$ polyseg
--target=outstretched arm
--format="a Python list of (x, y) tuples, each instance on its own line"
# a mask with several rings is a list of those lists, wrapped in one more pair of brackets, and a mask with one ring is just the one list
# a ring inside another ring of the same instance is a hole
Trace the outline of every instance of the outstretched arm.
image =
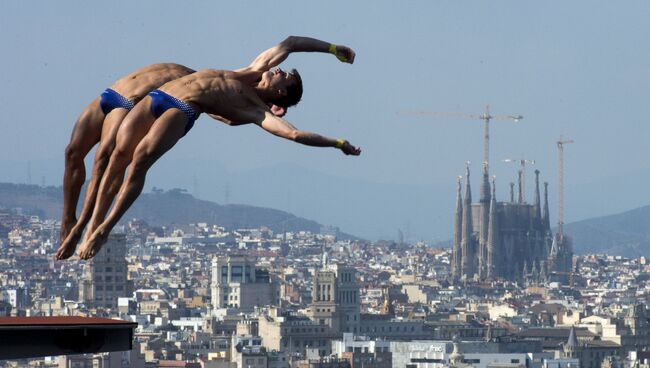
[(319, 147), (334, 147), (340, 149), (345, 154), (358, 156), (361, 152), (360, 148), (353, 146), (347, 140), (330, 138), (315, 133), (299, 130), (284, 119), (275, 116), (270, 112), (266, 111), (263, 116), (257, 119), (256, 124), (265, 130), (277, 136), (297, 142), (305, 145)]
[(345, 46), (331, 44), (314, 38), (294, 36), (290, 36), (279, 44), (259, 54), (248, 67), (237, 70), (237, 72), (254, 71), (267, 71), (277, 66), (287, 58), (290, 53), (297, 52), (317, 52), (330, 53), (334, 54), (337, 58), (343, 62), (354, 63), (355, 54), (353, 50)]

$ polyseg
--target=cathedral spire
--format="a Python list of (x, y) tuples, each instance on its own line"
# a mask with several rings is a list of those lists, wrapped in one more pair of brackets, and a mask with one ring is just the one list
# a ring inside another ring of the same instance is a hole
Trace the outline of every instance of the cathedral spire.
[(525, 277), (528, 276), (529, 273), (528, 264), (527, 260), (524, 260), (523, 267), (522, 275)]
[(546, 272), (547, 265), (546, 261), (542, 260), (540, 260), (540, 264), (539, 281), (541, 284), (545, 284), (547, 281), (547, 270)]
[(543, 224), (546, 230), (550, 232), (550, 220), (549, 216), (548, 197), (548, 182), (544, 182), (544, 197), (543, 218)]
[(452, 252), (452, 277), (455, 281), (460, 277), (462, 256), (461, 241), (462, 243), (462, 230), (463, 210), (461, 188), (462, 175), (457, 178), (457, 194), (456, 209), (454, 221), (454, 236)]
[(462, 219), (462, 238), (461, 242), (462, 256), (462, 274), (467, 279), (473, 278), (474, 273), (474, 247), (472, 233), (473, 233), (472, 214), (472, 210), (471, 205), (472, 201), (471, 194), (469, 161), (466, 164), (466, 189), (464, 201), (464, 209)]
[(478, 273), (480, 278), (485, 278), (487, 266), (487, 243), (489, 220), (489, 208), (491, 195), (488, 171), (488, 162), (483, 162), (483, 174), (481, 188), (480, 209), (479, 244), (479, 253), (478, 258), (479, 264)]
[(492, 179), (492, 192), (489, 210), (489, 226), (487, 240), (487, 266), (486, 275), (488, 279), (495, 278), (495, 270), (494, 257), (498, 240), (498, 226), (497, 205), (495, 191), (496, 185), (494, 176)]
[(567, 346), (574, 348), (574, 349), (579, 347), (580, 345), (578, 341), (576, 331), (574, 326), (572, 326), (570, 330), (568, 339), (566, 343)]
[(536, 283), (540, 282), (539, 281), (539, 273), (535, 261), (533, 261), (531, 269), (531, 280)]
[(490, 190), (489, 175), (488, 168), (489, 170), (488, 164), (487, 162), (483, 162), (483, 171), (482, 184), (480, 190), (480, 202), (483, 203), (483, 202), (488, 203), (490, 202), (490, 194), (491, 196)]
[(535, 170), (535, 195), (534, 202), (535, 220), (535, 224), (541, 224), (542, 222), (541, 210), (540, 197), (539, 176), (540, 171), (539, 170)]

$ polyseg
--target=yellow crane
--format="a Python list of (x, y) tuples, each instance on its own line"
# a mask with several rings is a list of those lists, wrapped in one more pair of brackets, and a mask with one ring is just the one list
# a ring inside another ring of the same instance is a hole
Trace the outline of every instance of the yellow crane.
[(486, 107), (485, 113), (478, 115), (474, 114), (458, 113), (450, 112), (452, 113), (447, 113), (423, 111), (415, 111), (407, 113), (410, 115), (424, 115), (445, 118), (443, 117), (465, 119), (470, 120), (479, 119), (484, 121), (484, 159), (483, 161), (489, 165), (489, 124), (491, 120), (503, 121), (508, 120), (518, 122), (523, 119), (523, 115), (490, 115), (490, 107), (488, 104)]

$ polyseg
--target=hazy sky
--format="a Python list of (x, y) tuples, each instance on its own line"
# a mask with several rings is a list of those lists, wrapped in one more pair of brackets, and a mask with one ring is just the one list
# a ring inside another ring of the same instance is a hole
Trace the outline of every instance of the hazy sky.
[[(508, 197), (508, 182), (515, 179), (516, 166), (500, 162), (507, 157), (536, 159), (528, 174), (528, 197), (532, 194), (532, 170), (537, 167), (551, 184), (551, 201), (555, 201), (557, 160), (555, 142), (562, 133), (576, 142), (566, 147), (567, 221), (625, 210), (649, 203), (650, 93), (650, 1), (553, 1), (544, 3), (516, 1), (292, 1), (260, 2), (244, 1), (155, 1), (100, 2), (78, 1), (4, 1), (0, 3), (0, 112), (0, 182), (61, 185), (64, 148), (79, 112), (116, 79), (146, 64), (171, 61), (198, 69), (207, 67), (233, 69), (247, 65), (258, 53), (291, 35), (304, 35), (351, 46), (358, 54), (354, 65), (343, 64), (326, 54), (294, 54), (283, 65), (300, 69), (306, 87), (302, 102), (286, 116), (298, 128), (347, 139), (363, 148), (361, 157), (346, 157), (334, 150), (305, 147), (273, 137), (255, 126), (230, 128), (203, 115), (189, 134), (161, 160), (148, 179), (145, 189), (182, 187), (206, 199), (277, 207), (371, 238), (396, 236), (397, 228), (406, 229), (414, 239), (450, 239), (456, 176), (463, 173), (463, 161), (472, 160), (474, 197), (478, 197), (482, 139), (482, 122), (455, 118), (429, 118), (401, 114), (410, 110), (480, 114), (489, 102), (494, 115), (523, 114), (521, 123), (492, 122), (491, 170), (497, 177), (497, 197)], [(312, 176), (319, 179), (301, 186), (298, 178)]]

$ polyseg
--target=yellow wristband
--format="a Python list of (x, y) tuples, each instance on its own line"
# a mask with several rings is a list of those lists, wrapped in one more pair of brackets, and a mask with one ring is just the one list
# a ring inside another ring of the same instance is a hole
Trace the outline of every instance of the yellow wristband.
[(341, 139), (337, 139), (335, 146), (335, 147), (339, 149), (344, 145), (345, 141), (346, 140)]
[(334, 44), (330, 44), (329, 49), (329, 53), (330, 53), (336, 56), (339, 60), (343, 62), (347, 62), (348, 60), (345, 56), (341, 55), (338, 54), (336, 48), (337, 46)]

